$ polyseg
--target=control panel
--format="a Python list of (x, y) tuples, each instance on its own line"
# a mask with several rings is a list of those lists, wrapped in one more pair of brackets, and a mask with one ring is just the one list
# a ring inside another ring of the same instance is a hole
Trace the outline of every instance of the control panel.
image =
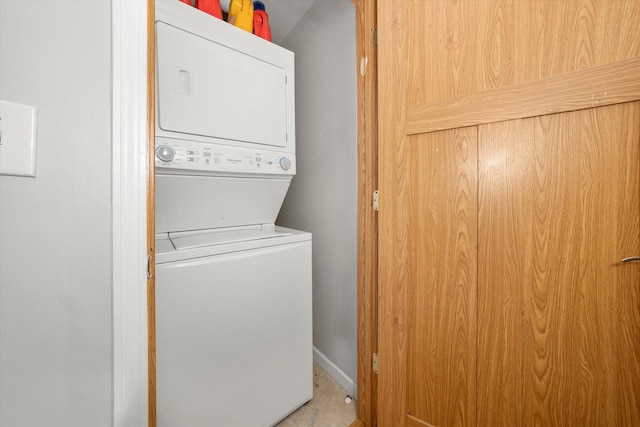
[(218, 145), (207, 143), (161, 138), (157, 138), (155, 150), (155, 162), (156, 168), (199, 172), (204, 173), (228, 173), (235, 174), (240, 173), (278, 175), (295, 175), (295, 155), (286, 153)]

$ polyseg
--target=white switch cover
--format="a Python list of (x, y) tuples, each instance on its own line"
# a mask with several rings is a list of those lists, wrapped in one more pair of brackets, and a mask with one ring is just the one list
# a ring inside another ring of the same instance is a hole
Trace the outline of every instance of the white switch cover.
[(25, 105), (0, 100), (0, 174), (9, 175), (35, 177), (36, 171), (37, 114), (37, 107)]

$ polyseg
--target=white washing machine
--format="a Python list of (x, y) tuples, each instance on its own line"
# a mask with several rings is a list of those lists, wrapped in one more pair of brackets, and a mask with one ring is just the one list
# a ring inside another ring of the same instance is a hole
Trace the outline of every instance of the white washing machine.
[(156, 240), (156, 306), (157, 418), (159, 427), (219, 426), (234, 427), (271, 426), (313, 397), (312, 378), (311, 236), (307, 233), (276, 227), (239, 227), (235, 230), (171, 233)]
[[(176, 167), (181, 157), (196, 155), (199, 164), (215, 169), (216, 164), (203, 162), (205, 150), (212, 149), (221, 154), (232, 149), (194, 143), (181, 143), (174, 141), (172, 148), (176, 154), (172, 167), (158, 163), (156, 170), (156, 264), (155, 277), (157, 426), (162, 427), (188, 426), (250, 427), (271, 426), (313, 397), (312, 340), (312, 239), (310, 233), (278, 227), (274, 223), (291, 178), (281, 174), (265, 175), (261, 173), (217, 176), (212, 172)], [(258, 155), (268, 159), (270, 154), (263, 151)], [(159, 144), (157, 152), (166, 148)], [(276, 162), (269, 165), (276, 170)]]
[[(157, 220), (155, 285), (157, 426), (162, 427), (257, 427), (273, 425), (313, 397), (312, 340), (312, 240), (310, 233), (274, 226), (274, 221), (289, 183), (287, 177), (258, 175), (237, 177), (204, 175), (199, 171), (165, 168), (160, 164), (156, 170), (156, 212)], [(177, 153), (187, 152), (176, 142), (173, 147)], [(208, 145), (194, 151), (201, 154)]]
[(293, 53), (243, 31), (176, 0), (156, 0), (157, 103), (156, 142), (156, 306), (156, 366), (157, 426), (162, 427), (270, 427), (313, 397), (311, 275), (311, 234), (273, 225), (296, 170), (295, 154)]

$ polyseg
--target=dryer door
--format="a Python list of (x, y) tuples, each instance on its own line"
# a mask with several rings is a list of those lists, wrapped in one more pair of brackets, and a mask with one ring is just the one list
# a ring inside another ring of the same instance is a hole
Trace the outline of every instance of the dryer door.
[[(157, 22), (157, 67), (158, 125), (161, 136), (176, 136), (169, 134), (163, 135), (163, 131), (179, 133), (192, 137), (215, 138), (214, 142), (235, 145), (248, 143), (278, 147), (288, 147), (288, 120), (292, 121), (293, 102), (288, 85), (293, 85), (292, 76), (287, 76), (286, 64), (270, 62), (268, 58), (259, 58), (231, 47), (219, 39), (212, 40), (162, 22)], [(227, 31), (239, 31), (227, 24), (212, 19), (210, 31), (220, 26)]]

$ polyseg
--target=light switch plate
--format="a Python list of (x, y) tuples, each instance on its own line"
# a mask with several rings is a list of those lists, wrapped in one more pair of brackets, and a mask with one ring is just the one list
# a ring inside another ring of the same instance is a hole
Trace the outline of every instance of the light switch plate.
[(36, 171), (37, 114), (37, 107), (0, 100), (0, 174), (7, 175), (35, 177)]

